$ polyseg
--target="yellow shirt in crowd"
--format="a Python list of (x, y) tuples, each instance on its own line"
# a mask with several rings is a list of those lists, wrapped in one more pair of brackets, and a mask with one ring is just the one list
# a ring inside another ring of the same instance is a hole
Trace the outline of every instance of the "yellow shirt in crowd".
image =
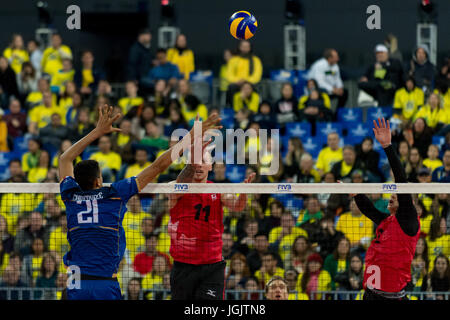
[[(323, 100), (324, 106), (329, 109), (331, 108), (331, 102), (328, 94), (324, 92), (321, 93), (321, 97)], [(303, 95), (305, 96), (300, 97), (298, 104), (298, 109), (301, 110), (305, 108), (305, 105), (309, 97), (308, 95)]]
[(101, 169), (105, 168), (114, 169), (118, 171), (119, 171), (122, 163), (122, 159), (121, 159), (120, 155), (115, 152), (112, 151), (106, 154), (105, 154), (101, 152), (97, 152), (93, 153), (90, 157), (90, 159), (95, 160), (98, 162)]
[(195, 71), (194, 55), (192, 50), (189, 49), (183, 50), (182, 55), (177, 48), (170, 48), (167, 52), (167, 60), (172, 63), (178, 66), (180, 73), (183, 74), (185, 79), (188, 80), (191, 72)]
[(233, 101), (233, 108), (235, 112), (236, 112), (242, 109), (242, 108), (246, 108), (254, 113), (258, 112), (260, 100), (260, 95), (253, 91), (249, 99), (243, 99), (240, 92), (238, 92), (234, 94)]
[(38, 129), (40, 129), (46, 126), (51, 123), (51, 118), (52, 114), (56, 113), (60, 115), (61, 117), (61, 122), (64, 126), (66, 122), (65, 119), (65, 113), (63, 109), (59, 107), (54, 105), (51, 107), (47, 107), (43, 105), (42, 105), (34, 107), (29, 114), (29, 121), (37, 123)]
[(438, 238), (433, 241), (432, 242), (429, 236), (426, 238), (428, 247), (428, 256), (430, 264), (429, 265), (429, 271), (433, 270), (434, 265), (434, 261), (438, 255), (442, 253), (444, 255), (449, 258), (450, 254), (450, 234), (445, 234)]
[(141, 166), (137, 163), (134, 164), (129, 166), (128, 167), (125, 174), (125, 178), (129, 178), (135, 176), (136, 176), (141, 172), (147, 167), (151, 165), (151, 162), (147, 162), (142, 166)]
[(68, 243), (67, 236), (67, 231), (63, 231), (61, 227), (57, 227), (50, 233), (49, 242), (49, 251), (53, 251), (57, 252), (60, 256), (62, 256), (67, 252), (70, 250), (70, 244)]
[(254, 72), (250, 73), (250, 63), (249, 59), (239, 56), (235, 56), (230, 59), (227, 64), (227, 69), (226, 78), (229, 83), (233, 83), (244, 80), (249, 82), (255, 84), (261, 81), (262, 73), (263, 69), (261, 61), (258, 57), (253, 55), (253, 71)]
[(432, 171), (433, 171), (437, 168), (443, 165), (443, 162), (439, 159), (432, 160), (428, 158), (426, 158), (423, 162), (423, 166), (427, 167), (428, 168)]
[(416, 112), (418, 108), (424, 104), (424, 92), (420, 88), (416, 87), (413, 91), (410, 92), (405, 89), (407, 88), (402, 88), (396, 91), (394, 101), (394, 109), (401, 109), (403, 118), (407, 120), (412, 119)]
[(358, 217), (354, 216), (349, 212), (341, 215), (337, 223), (336, 228), (337, 231), (341, 231), (349, 239), (352, 244), (361, 241), (361, 239), (366, 238), (372, 239), (373, 235), (373, 222), (362, 214)]
[(121, 108), (123, 115), (126, 115), (132, 107), (137, 106), (138, 106), (144, 103), (144, 99), (141, 97), (133, 97), (135, 98), (127, 97), (120, 98), (118, 103)]
[(38, 204), (34, 195), (35, 194), (23, 194), (7, 193), (2, 196), (0, 208), (0, 213), (4, 216), (7, 221), (8, 231), (12, 236), (16, 236), (17, 224), (19, 216), (25, 212), (32, 212), (36, 208)]
[(3, 56), (8, 59), (10, 65), (16, 74), (18, 74), (21, 72), (23, 63), (29, 61), (29, 56), (27, 51), (23, 49), (16, 49), (6, 48), (3, 53)]
[[(284, 261), (285, 257), (290, 253), (292, 246), (295, 240), (298, 236), (303, 236), (308, 237), (307, 232), (303, 229), (299, 227), (293, 227), (290, 234), (286, 235), (280, 240), (279, 247), (279, 253), (282, 260)], [(275, 227), (270, 231), (269, 236), (269, 243), (271, 244), (275, 243), (278, 239), (282, 231), (282, 227)]]
[(424, 118), (428, 126), (432, 128), (434, 128), (440, 123), (446, 124), (450, 124), (450, 112), (445, 110), (444, 108), (437, 108), (431, 111), (431, 107), (427, 104), (419, 109), (414, 118), (414, 120), (420, 118)]
[(52, 47), (48, 47), (48, 48), (44, 50), (41, 62), (43, 72), (50, 74), (52, 77), (56, 73), (62, 68), (62, 59), (67, 58), (72, 59), (72, 52), (69, 47), (65, 45), (61, 45), (59, 49), (56, 49)]
[(317, 169), (322, 171), (324, 173), (329, 172), (334, 164), (339, 161), (343, 159), (343, 152), (342, 148), (340, 148), (335, 151), (333, 151), (330, 147), (326, 147), (321, 150), (317, 159), (316, 166)]
[(60, 94), (64, 93), (65, 89), (65, 85), (70, 81), (73, 81), (75, 73), (75, 70), (63, 71), (65, 70), (61, 69), (54, 73), (51, 79), (50, 85), (53, 87), (58, 87), (58, 93)]

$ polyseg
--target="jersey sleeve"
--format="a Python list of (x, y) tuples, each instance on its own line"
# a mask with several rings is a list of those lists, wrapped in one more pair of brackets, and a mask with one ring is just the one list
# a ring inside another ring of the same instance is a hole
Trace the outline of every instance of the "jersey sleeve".
[(136, 177), (133, 177), (125, 179), (116, 182), (111, 185), (112, 188), (117, 191), (117, 192), (121, 197), (124, 201), (128, 201), (131, 197), (138, 193), (139, 191), (138, 181), (137, 181)]
[(61, 181), (60, 186), (61, 200), (66, 200), (70, 199), (70, 195), (73, 191), (82, 189), (80, 187), (73, 177), (69, 176), (67, 176)]

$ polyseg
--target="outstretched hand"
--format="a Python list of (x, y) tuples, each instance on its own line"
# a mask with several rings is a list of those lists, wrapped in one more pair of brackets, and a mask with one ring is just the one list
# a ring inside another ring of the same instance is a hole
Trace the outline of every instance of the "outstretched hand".
[(253, 182), (256, 176), (256, 172), (255, 174), (254, 172), (250, 174), (243, 182), (244, 183), (249, 183)]
[(112, 132), (119, 132), (122, 130), (121, 129), (113, 127), (113, 123), (117, 121), (121, 116), (120, 112), (114, 115), (113, 114), (114, 108), (106, 104), (102, 107), (99, 107), (99, 117), (96, 128), (102, 135), (108, 134)]
[[(202, 124), (202, 133), (206, 133), (204, 132), (211, 129), (220, 129), (223, 127), (220, 125), (218, 125), (222, 119), (221, 119), (217, 113), (212, 113)], [(198, 121), (199, 117), (197, 113), (196, 121)]]
[(385, 121), (384, 116), (382, 119), (378, 118), (378, 125), (376, 121), (377, 120), (373, 120), (374, 126), (373, 130), (375, 135), (375, 137), (384, 149), (385, 148), (391, 144), (391, 133), (389, 120)]

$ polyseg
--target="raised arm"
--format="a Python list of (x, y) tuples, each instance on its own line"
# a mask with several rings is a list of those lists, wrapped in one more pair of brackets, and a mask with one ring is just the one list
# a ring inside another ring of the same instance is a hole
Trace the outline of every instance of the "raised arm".
[[(235, 212), (240, 212), (245, 208), (247, 200), (247, 194), (245, 194), (241, 193), (239, 196), (235, 194), (224, 194), (221, 199), (222, 200), (222, 204), (232, 211)], [(245, 183), (251, 183), (254, 179), (256, 175), (256, 173), (252, 173), (242, 182)]]
[[(170, 166), (172, 162), (179, 158), (185, 148), (182, 146), (191, 146), (194, 140), (194, 128), (176, 144), (169, 149), (160, 156), (149, 166), (142, 171), (137, 177), (139, 188), (142, 189), (149, 183), (159, 174), (164, 171)], [(207, 130), (214, 129), (219, 129), (222, 127), (217, 125), (221, 120), (217, 114), (211, 114), (205, 122), (202, 123), (202, 129), (201, 138), (204, 134)], [(211, 142), (209, 141), (203, 144), (203, 149)]]
[(99, 119), (96, 128), (94, 129), (88, 134), (73, 145), (60, 156), (59, 163), (59, 174), (60, 180), (64, 179), (67, 176), (73, 176), (73, 162), (85, 149), (88, 146), (97, 139), (101, 137), (106, 134), (113, 132), (121, 131), (121, 129), (115, 128), (111, 125), (120, 118), (120, 114), (113, 115), (113, 107), (105, 104), (103, 107), (99, 107)]
[(384, 219), (388, 217), (388, 214), (382, 212), (377, 209), (369, 198), (365, 195), (361, 194), (358, 194), (354, 196), (355, 205), (356, 204), (358, 208), (363, 214), (377, 225), (379, 225)]
[[(391, 144), (391, 133), (389, 120), (386, 122), (384, 118), (378, 120), (378, 124), (374, 119), (374, 131), (375, 137), (379, 142), (383, 148), (387, 156), (394, 175), (395, 182), (400, 183), (406, 183), (407, 181), (406, 173), (400, 161), (400, 160)], [(414, 205), (412, 197), (410, 194), (399, 194), (397, 195), (399, 206), (396, 213), (397, 219), (404, 232), (409, 235), (415, 235), (419, 227), (419, 224), (417, 220), (417, 212)]]

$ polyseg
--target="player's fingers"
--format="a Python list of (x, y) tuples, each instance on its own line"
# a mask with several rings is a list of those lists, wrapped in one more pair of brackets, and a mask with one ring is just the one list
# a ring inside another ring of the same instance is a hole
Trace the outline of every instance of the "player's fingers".
[(99, 113), (99, 120), (103, 115), (102, 108), (104, 107), (100, 106), (98, 107)]
[(387, 122), (387, 127), (390, 131), (390, 123), (388, 119)]
[(120, 132), (123, 130), (119, 128), (113, 128), (112, 131), (115, 132)]
[(387, 128), (386, 121), (384, 117), (382, 118), (383, 124), (383, 128)]
[(199, 121), (199, 112), (198, 114), (197, 112), (195, 121)]
[(378, 128), (382, 128), (382, 125), (381, 120), (382, 119), (378, 118)]
[(119, 113), (117, 113), (111, 120), (110, 122), (113, 123), (117, 121), (122, 115)]
[(376, 120), (373, 120), (374, 128), (374, 130), (378, 128), (378, 126)]

